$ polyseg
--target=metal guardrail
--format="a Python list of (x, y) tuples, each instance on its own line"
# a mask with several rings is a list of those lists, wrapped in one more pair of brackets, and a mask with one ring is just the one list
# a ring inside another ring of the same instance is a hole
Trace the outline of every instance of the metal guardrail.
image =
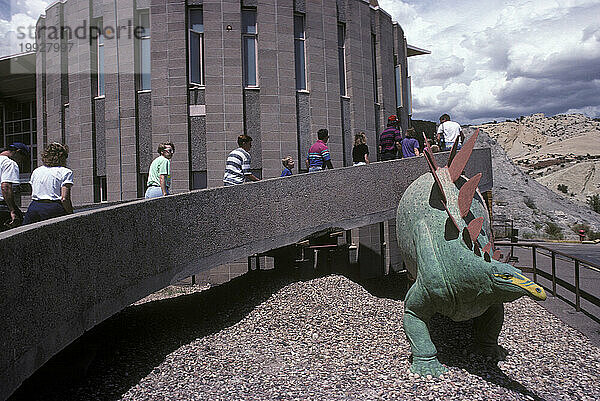
[[(552, 289), (544, 287), (547, 291), (551, 291), (552, 295), (574, 306), (577, 312), (583, 312), (600, 324), (600, 316), (596, 316), (588, 311), (581, 309), (581, 298), (600, 308), (600, 298), (597, 297), (581, 289), (580, 284), (580, 269), (582, 265), (591, 267), (600, 272), (600, 265), (581, 258), (576, 257), (540, 244), (533, 243), (511, 242), (500, 241), (495, 243), (496, 246), (510, 246), (512, 255), (512, 247), (531, 247), (532, 251), (532, 267), (533, 281), (540, 285), (537, 281), (537, 275), (552, 281)], [(574, 285), (556, 276), (556, 256), (558, 255), (574, 262)], [(537, 268), (537, 255), (540, 250), (544, 250), (550, 253), (551, 261), (551, 274)], [(557, 292), (557, 285), (558, 285), (575, 294), (575, 304), (573, 305), (571, 301), (561, 296)]]

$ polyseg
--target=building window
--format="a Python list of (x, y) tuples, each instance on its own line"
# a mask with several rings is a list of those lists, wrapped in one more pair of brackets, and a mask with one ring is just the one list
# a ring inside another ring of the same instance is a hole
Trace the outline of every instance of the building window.
[(345, 48), (345, 24), (338, 24), (338, 55), (339, 69), (340, 91), (340, 96), (347, 96), (346, 83), (346, 71)]
[(379, 104), (378, 84), (377, 61), (377, 55), (376, 48), (377, 50), (376, 35), (372, 33), (371, 37), (372, 59), (373, 86), (374, 102)]
[(402, 94), (402, 86), (401, 69), (401, 65), (396, 65), (395, 68), (395, 78), (396, 100), (396, 107), (398, 108), (403, 107)]
[(102, 202), (106, 202), (108, 199), (107, 192), (108, 194), (107, 187), (107, 180), (106, 176), (96, 176), (94, 184), (94, 202), (97, 203)]
[[(105, 96), (105, 70), (104, 66), (105, 62), (105, 49), (104, 38), (103, 34), (99, 34), (97, 40), (97, 88), (97, 96)], [(100, 22), (98, 26), (100, 28), (100, 32), (102, 32), (102, 23)]]
[(5, 147), (16, 142), (20, 142), (30, 146), (31, 155), (29, 162), (25, 165), (19, 165), (21, 174), (27, 174), (32, 172), (37, 166), (37, 132), (36, 103), (35, 101), (23, 103), (8, 103), (1, 107), (1, 112), (0, 117), (1, 121), (0, 128), (0, 148)]
[(304, 15), (295, 14), (294, 19), (294, 35), (295, 57), (295, 66), (296, 88), (298, 90), (307, 90), (306, 73), (305, 42), (305, 19)]
[(202, 86), (204, 85), (204, 42), (203, 35), (204, 31), (203, 20), (203, 12), (202, 8), (191, 8), (189, 11), (189, 75), (190, 83)]
[(243, 78), (245, 87), (258, 87), (257, 70), (257, 33), (256, 10), (250, 9), (244, 9), (242, 12), (242, 36), (243, 58)]
[(141, 90), (151, 90), (151, 46), (150, 48), (151, 41), (150, 18), (148, 10), (141, 10), (138, 15), (138, 26), (142, 28), (139, 40), (139, 64), (140, 62), (138, 89)]

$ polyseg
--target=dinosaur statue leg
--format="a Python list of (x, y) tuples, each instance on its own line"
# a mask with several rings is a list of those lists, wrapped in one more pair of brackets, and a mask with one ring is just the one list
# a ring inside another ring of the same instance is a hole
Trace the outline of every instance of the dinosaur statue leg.
[(431, 339), (426, 323), (432, 314), (423, 310), (421, 306), (427, 304), (423, 300), (423, 295), (417, 283), (410, 288), (406, 297), (403, 324), (404, 330), (410, 344), (412, 352), (413, 360), (410, 371), (422, 376), (429, 376), (438, 377), (448, 370), (440, 363), (437, 358), (437, 350)]
[(504, 305), (501, 303), (490, 306), (484, 314), (474, 319), (473, 330), (473, 335), (474, 343), (472, 349), (475, 352), (491, 358), (495, 360), (504, 360), (508, 353), (505, 349), (498, 344), (498, 337), (502, 328), (504, 319)]

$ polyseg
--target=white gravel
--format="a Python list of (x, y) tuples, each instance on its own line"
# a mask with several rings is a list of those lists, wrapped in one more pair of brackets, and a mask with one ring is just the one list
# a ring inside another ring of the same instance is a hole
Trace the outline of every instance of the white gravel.
[(342, 276), (332, 275), (301, 282), (287, 274), (271, 271), (247, 276), (197, 294), (132, 307), (102, 325), (89, 341), (97, 341), (99, 351), (85, 378), (73, 380), (52, 379), (52, 385), (43, 386), (30, 383), (15, 399), (197, 400), (533, 400), (600, 400), (600, 351), (586, 337), (563, 323), (533, 301), (524, 298), (506, 305), (506, 315), (500, 342), (510, 353), (506, 361), (495, 364), (463, 352), (470, 344), (470, 322), (454, 323), (442, 317), (433, 318), (430, 330), (441, 361), (451, 370), (441, 379), (414, 378), (408, 373), (410, 349), (402, 328), (402, 280), (394, 276), (369, 281), (362, 286)]

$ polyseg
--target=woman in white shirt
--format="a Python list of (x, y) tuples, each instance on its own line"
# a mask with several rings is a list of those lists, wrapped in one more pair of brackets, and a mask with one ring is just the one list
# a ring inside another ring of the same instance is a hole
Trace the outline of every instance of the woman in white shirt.
[(41, 156), (44, 165), (39, 167), (34, 170), (29, 181), (32, 187), (32, 201), (24, 218), (23, 224), (33, 223), (68, 214), (73, 213), (73, 209), (71, 201), (71, 188), (73, 184), (73, 171), (63, 166), (65, 166), (69, 151), (67, 146), (59, 143), (51, 143), (44, 150)]

